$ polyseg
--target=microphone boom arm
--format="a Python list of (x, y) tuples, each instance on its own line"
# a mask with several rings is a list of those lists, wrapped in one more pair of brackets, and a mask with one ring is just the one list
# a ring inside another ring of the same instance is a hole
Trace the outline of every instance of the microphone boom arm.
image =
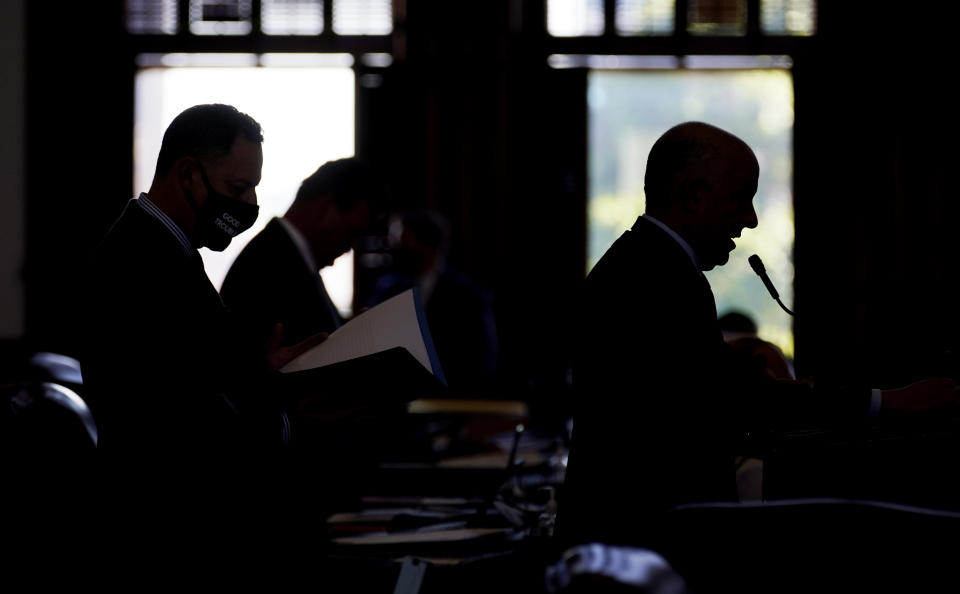
[(781, 301), (778, 293), (767, 274), (764, 266), (758, 255), (754, 254), (749, 257), (748, 261), (751, 267), (760, 278), (773, 298), (775, 299), (782, 309), (792, 316), (796, 315)]

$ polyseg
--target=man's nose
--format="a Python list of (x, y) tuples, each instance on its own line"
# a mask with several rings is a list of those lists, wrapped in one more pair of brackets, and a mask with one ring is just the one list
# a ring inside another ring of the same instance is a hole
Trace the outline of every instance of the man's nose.
[(758, 226), (758, 218), (755, 209), (751, 206), (747, 215), (744, 221), (744, 225), (746, 228), (753, 229)]
[(258, 205), (258, 199), (255, 189), (250, 191), (240, 196), (240, 200), (247, 203), (254, 205)]

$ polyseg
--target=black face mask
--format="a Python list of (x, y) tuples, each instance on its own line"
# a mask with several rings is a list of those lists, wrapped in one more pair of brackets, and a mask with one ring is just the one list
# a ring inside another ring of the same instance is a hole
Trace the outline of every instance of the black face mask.
[(239, 200), (230, 198), (216, 191), (212, 186), (202, 166), (200, 166), (201, 177), (207, 192), (207, 200), (198, 208), (190, 192), (185, 192), (186, 197), (197, 217), (197, 228), (200, 244), (214, 251), (223, 251), (235, 236), (251, 227), (257, 219), (259, 211), (258, 205), (246, 203)]

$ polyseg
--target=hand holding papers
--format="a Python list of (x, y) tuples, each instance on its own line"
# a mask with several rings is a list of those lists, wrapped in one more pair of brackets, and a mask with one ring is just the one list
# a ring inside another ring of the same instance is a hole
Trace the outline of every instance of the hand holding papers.
[(394, 401), (411, 399), (438, 392), (446, 383), (430, 334), (418, 289), (414, 288), (395, 296), (360, 314), (331, 334), (326, 340), (300, 355), (281, 368), (284, 384), (296, 394), (321, 394), (325, 399), (348, 395), (352, 400), (358, 395), (365, 400), (372, 398)]
[(272, 334), (265, 346), (268, 364), (271, 369), (277, 370), (281, 369), (292, 360), (326, 339), (329, 334), (325, 332), (317, 333), (296, 344), (288, 346), (283, 345), (283, 337), (284, 329), (283, 324), (279, 323), (275, 326)]

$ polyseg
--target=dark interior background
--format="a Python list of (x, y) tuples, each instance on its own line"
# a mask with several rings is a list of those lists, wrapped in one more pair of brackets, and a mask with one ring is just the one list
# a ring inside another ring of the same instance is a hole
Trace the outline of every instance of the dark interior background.
[[(957, 122), (951, 37), (956, 10), (942, 5), (875, 5), (820, 1), (817, 36), (790, 48), (795, 86), (796, 348), (798, 371), (820, 377), (846, 377), (884, 387), (934, 373), (956, 373), (950, 353), (958, 349)], [(454, 223), (452, 262), (494, 290), (500, 327), (502, 396), (552, 395), (564, 390), (568, 338), (576, 326), (589, 322), (589, 312), (575, 310), (571, 300), (585, 267), (586, 143), (585, 71), (548, 69), (542, 2), (410, 0), (397, 2), (398, 25), (391, 39), (394, 60), (377, 88), (358, 87), (357, 154), (384, 171), (401, 201), (439, 208)], [(40, 348), (71, 353), (70, 308), (83, 284), (76, 271), (131, 195), (134, 54), (140, 49), (125, 32), (122, 1), (24, 3), (24, 131), (25, 193), (21, 198), (26, 208), (25, 256), (22, 271), (26, 303), (24, 334), (4, 339), (5, 360)], [(722, 52), (680, 39), (656, 48), (667, 53)], [(777, 49), (745, 41), (734, 48), (741, 52)], [(244, 51), (259, 51), (256, 39), (230, 42)]]

